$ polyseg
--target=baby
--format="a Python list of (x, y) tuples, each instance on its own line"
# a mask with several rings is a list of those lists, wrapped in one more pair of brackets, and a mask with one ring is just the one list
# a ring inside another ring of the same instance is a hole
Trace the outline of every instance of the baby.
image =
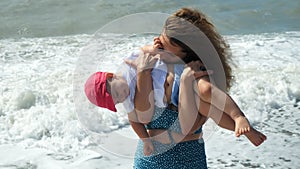
[[(128, 118), (132, 127), (134, 130), (144, 143), (144, 155), (150, 155), (154, 150), (153, 146), (146, 129), (144, 125), (151, 121), (145, 119), (145, 118), (140, 118), (136, 113), (134, 109), (134, 99), (136, 87), (136, 81), (137, 71), (135, 68), (124, 63), (121, 65), (119, 73), (97, 72), (91, 75), (86, 82), (85, 87), (85, 93), (90, 102), (97, 106), (108, 109), (114, 112), (118, 111), (115, 106), (116, 104), (121, 103), (125, 109), (126, 113), (128, 113)], [(142, 51), (133, 52), (126, 60), (134, 60), (139, 57), (139, 56), (149, 58), (149, 62), (144, 63), (153, 66), (151, 73), (153, 81), (153, 92), (154, 102), (155, 106), (160, 107), (166, 107), (166, 104), (164, 100), (164, 82), (166, 77), (167, 71), (166, 64), (156, 58), (152, 56), (148, 53), (144, 55)], [(149, 111), (146, 115), (150, 118), (146, 118), (152, 120), (151, 119), (153, 115), (153, 111)]]

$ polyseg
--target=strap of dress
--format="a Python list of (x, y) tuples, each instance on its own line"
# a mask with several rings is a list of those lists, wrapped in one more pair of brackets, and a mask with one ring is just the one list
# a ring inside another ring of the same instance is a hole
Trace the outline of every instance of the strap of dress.
[(175, 142), (173, 138), (171, 133), (172, 131), (168, 129), (167, 131), (168, 133), (169, 138), (171, 142), (171, 144), (175, 144)]

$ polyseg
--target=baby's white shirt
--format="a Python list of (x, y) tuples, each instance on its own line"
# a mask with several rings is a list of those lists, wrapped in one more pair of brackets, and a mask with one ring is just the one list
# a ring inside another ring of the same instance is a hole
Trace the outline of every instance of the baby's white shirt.
[[(165, 92), (164, 85), (167, 73), (167, 66), (163, 61), (159, 60), (155, 63), (155, 64), (153, 69), (151, 73), (153, 85), (155, 106), (160, 107), (166, 107), (166, 103), (164, 101), (164, 96)], [(137, 77), (137, 70), (134, 68), (130, 66), (125, 63), (123, 63), (120, 67), (118, 72), (122, 74), (125, 79), (126, 80), (130, 90), (130, 94), (129, 95), (124, 102), (121, 103), (125, 109), (126, 113), (131, 113), (134, 109), (134, 99), (136, 87)], [(139, 55), (141, 51), (136, 51), (132, 53), (126, 59), (132, 60), (136, 59)]]

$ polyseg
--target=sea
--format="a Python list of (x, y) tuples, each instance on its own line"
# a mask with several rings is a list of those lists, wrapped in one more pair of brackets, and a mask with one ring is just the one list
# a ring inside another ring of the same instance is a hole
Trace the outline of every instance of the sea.
[[(246, 138), (235, 138), (233, 133), (220, 128), (210, 120), (204, 129), (208, 167), (212, 169), (219, 168), (252, 168), (281, 169), (285, 168), (296, 169), (300, 168), (300, 70), (300, 0), (246, 0), (209, 1), (201, 0), (167, 0), (163, 1), (113, 0), (92, 0), (88, 1), (78, 0), (12, 0), (10, 1), (0, 1), (0, 101), (0, 168), (7, 169), (70, 168), (75, 165), (79, 168), (84, 152), (99, 152), (103, 147), (103, 141), (114, 132), (130, 128), (126, 113), (119, 111), (115, 113), (88, 104), (83, 92), (84, 80), (93, 72), (98, 70), (109, 71), (117, 70), (125, 57), (133, 50), (147, 44), (151, 44), (153, 37), (160, 33), (163, 22), (168, 15), (183, 7), (191, 7), (203, 11), (211, 20), (230, 46), (233, 57), (232, 62), (234, 81), (229, 93), (248, 118), (253, 127), (265, 134), (269, 138), (260, 147), (254, 147)], [(118, 154), (109, 149), (120, 145), (111, 145), (103, 148), (112, 155), (87, 158), (83, 161), (98, 160), (98, 168), (110, 168), (107, 163), (116, 163), (110, 157), (121, 161), (125, 158), (130, 167), (133, 163), (132, 156), (118, 150)], [(82, 168), (97, 168), (97, 165), (86, 166)], [(116, 168), (126, 168), (121, 162)], [(134, 148), (128, 148), (134, 153)]]

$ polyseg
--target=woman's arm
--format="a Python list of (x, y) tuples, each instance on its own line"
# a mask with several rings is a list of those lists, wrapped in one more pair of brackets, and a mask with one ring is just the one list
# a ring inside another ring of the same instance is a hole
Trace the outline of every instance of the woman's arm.
[(152, 154), (154, 151), (154, 147), (147, 131), (144, 125), (144, 124), (138, 122), (137, 119), (138, 121), (135, 111), (132, 112), (128, 114), (128, 118), (132, 128), (141, 140), (143, 141), (144, 145), (143, 147), (144, 155), (148, 156)]
[(138, 70), (137, 77), (137, 83), (134, 101), (135, 109), (136, 110), (139, 121), (145, 124), (150, 122), (152, 118), (154, 111), (154, 97), (152, 83), (151, 70)]
[(128, 119), (130, 123), (131, 126), (140, 139), (144, 141), (148, 139), (149, 139), (149, 135), (144, 125), (144, 124), (138, 122), (138, 121), (135, 111), (131, 111), (133, 112), (128, 113)]
[(140, 123), (146, 124), (150, 122), (152, 118), (154, 111), (154, 98), (151, 73), (153, 66), (158, 58), (157, 56), (153, 56), (148, 53), (141, 52), (137, 59), (133, 61), (125, 60), (126, 63), (136, 68), (137, 70), (137, 82), (135, 94), (134, 103), (136, 114), (138, 119)]
[(196, 121), (198, 115), (198, 111), (195, 98), (194, 95), (194, 91), (192, 87), (194, 82), (194, 76), (191, 71), (189, 67), (188, 67), (186, 68), (185, 68), (181, 76), (180, 82), (179, 93), (178, 111), (179, 115), (179, 120), (182, 132), (182, 134), (186, 135), (190, 133)]

